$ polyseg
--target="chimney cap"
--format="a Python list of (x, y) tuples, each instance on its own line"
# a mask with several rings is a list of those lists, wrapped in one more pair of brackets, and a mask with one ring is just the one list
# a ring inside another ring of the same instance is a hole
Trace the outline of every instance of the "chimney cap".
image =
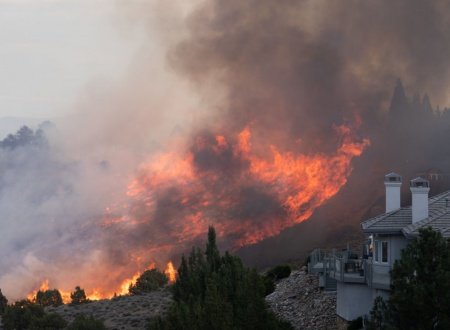
[(416, 178), (410, 181), (410, 187), (413, 188), (430, 188), (429, 181), (423, 178), (419, 177)]
[(399, 174), (392, 172), (384, 176), (384, 182), (389, 183), (389, 182), (394, 183), (400, 183), (402, 182), (402, 178)]

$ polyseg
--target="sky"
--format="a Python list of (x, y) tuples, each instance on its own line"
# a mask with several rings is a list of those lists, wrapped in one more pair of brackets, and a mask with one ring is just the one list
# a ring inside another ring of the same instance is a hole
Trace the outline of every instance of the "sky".
[(110, 82), (120, 80), (121, 75), (126, 71), (134, 55), (142, 43), (143, 34), (136, 30), (131, 33), (122, 32), (117, 18), (115, 1), (89, 0), (0, 0), (0, 117), (40, 118), (45, 119), (63, 116), (73, 111), (73, 106), (77, 99), (89, 88), (90, 82), (97, 81)]

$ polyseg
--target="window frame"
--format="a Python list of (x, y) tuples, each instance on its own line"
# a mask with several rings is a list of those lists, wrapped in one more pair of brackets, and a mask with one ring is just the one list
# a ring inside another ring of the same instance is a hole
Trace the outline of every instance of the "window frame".
[(373, 260), (375, 263), (382, 264), (389, 264), (390, 260), (389, 253), (389, 240), (374, 240), (373, 245)]
[[(380, 262), (384, 264), (390, 263), (389, 262), (389, 241), (385, 240), (382, 240), (380, 246)], [(384, 256), (387, 258), (384, 261)], [(385, 252), (385, 256), (384, 254), (384, 250)], [(384, 248), (385, 246), (385, 249)]]

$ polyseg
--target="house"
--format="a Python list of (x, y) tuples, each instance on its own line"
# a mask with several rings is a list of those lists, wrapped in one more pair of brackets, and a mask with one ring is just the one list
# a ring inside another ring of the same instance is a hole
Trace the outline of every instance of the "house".
[(386, 212), (373, 218), (361, 222), (362, 231), (366, 234), (367, 239), (361, 257), (348, 250), (341, 252), (333, 251), (327, 255), (319, 250), (313, 251), (310, 257), (309, 269), (311, 273), (319, 274), (320, 283), (326, 290), (336, 288), (337, 296), (337, 315), (348, 321), (352, 320), (360, 316), (368, 315), (373, 306), (374, 299), (378, 296), (388, 299), (390, 290), (390, 272), (395, 261), (401, 257), (401, 250), (407, 246), (409, 240), (418, 236), (420, 227), (430, 227), (441, 232), (444, 237), (450, 238), (450, 191), (429, 198), (429, 181), (419, 177), (410, 181), (410, 188), (412, 196), (412, 206), (400, 207), (402, 178), (399, 174), (391, 173), (384, 177), (386, 192)]

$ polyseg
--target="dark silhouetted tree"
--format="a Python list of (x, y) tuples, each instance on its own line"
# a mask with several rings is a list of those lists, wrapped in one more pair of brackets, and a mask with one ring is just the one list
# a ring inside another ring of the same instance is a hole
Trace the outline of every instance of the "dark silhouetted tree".
[(139, 294), (153, 291), (167, 284), (168, 280), (167, 276), (163, 273), (155, 269), (150, 269), (152, 270), (147, 270), (143, 272), (137, 280), (135, 284), (130, 285), (129, 290), (130, 294)]
[(240, 259), (227, 252), (221, 257), (217, 246), (214, 228), (210, 227), (208, 231), (208, 240), (204, 251), (194, 247), (187, 260), (183, 255), (179, 269), (177, 280), (173, 287), (174, 301), (166, 318), (156, 318), (150, 321), (149, 329), (177, 329), (216, 329), (220, 330), (231, 329), (293, 329), (290, 325), (277, 319), (267, 308), (264, 298), (266, 293), (266, 286), (263, 278), (255, 270), (244, 267)]
[(8, 301), (7, 299), (2, 293), (1, 288), (0, 291), (0, 314), (1, 316), (4, 312), (7, 306)]
[(63, 301), (60, 293), (57, 289), (53, 289), (53, 290), (40, 291), (40, 290), (37, 292), (36, 297), (36, 303), (40, 305), (45, 307), (48, 306), (55, 306), (53, 307), (59, 306), (63, 304)]
[(33, 321), (34, 321), (45, 316), (45, 313), (43, 307), (28, 300), (22, 300), (17, 302), (12, 305), (7, 306), (4, 313), (2, 317), (2, 321), (3, 325), (6, 330), (20, 330), (29, 329)]
[(86, 296), (85, 291), (78, 286), (76, 288), (75, 286), (75, 291), (70, 294), (71, 300), (71, 304), (76, 305), (86, 303), (90, 301), (86, 298)]
[(440, 233), (429, 228), (420, 229), (419, 237), (415, 239), (402, 251), (401, 258), (395, 262), (391, 274), (391, 295), (386, 304), (380, 297), (375, 302), (375, 306), (371, 313), (373, 329), (388, 329), (392, 328), (403, 329), (450, 329), (450, 244)]

